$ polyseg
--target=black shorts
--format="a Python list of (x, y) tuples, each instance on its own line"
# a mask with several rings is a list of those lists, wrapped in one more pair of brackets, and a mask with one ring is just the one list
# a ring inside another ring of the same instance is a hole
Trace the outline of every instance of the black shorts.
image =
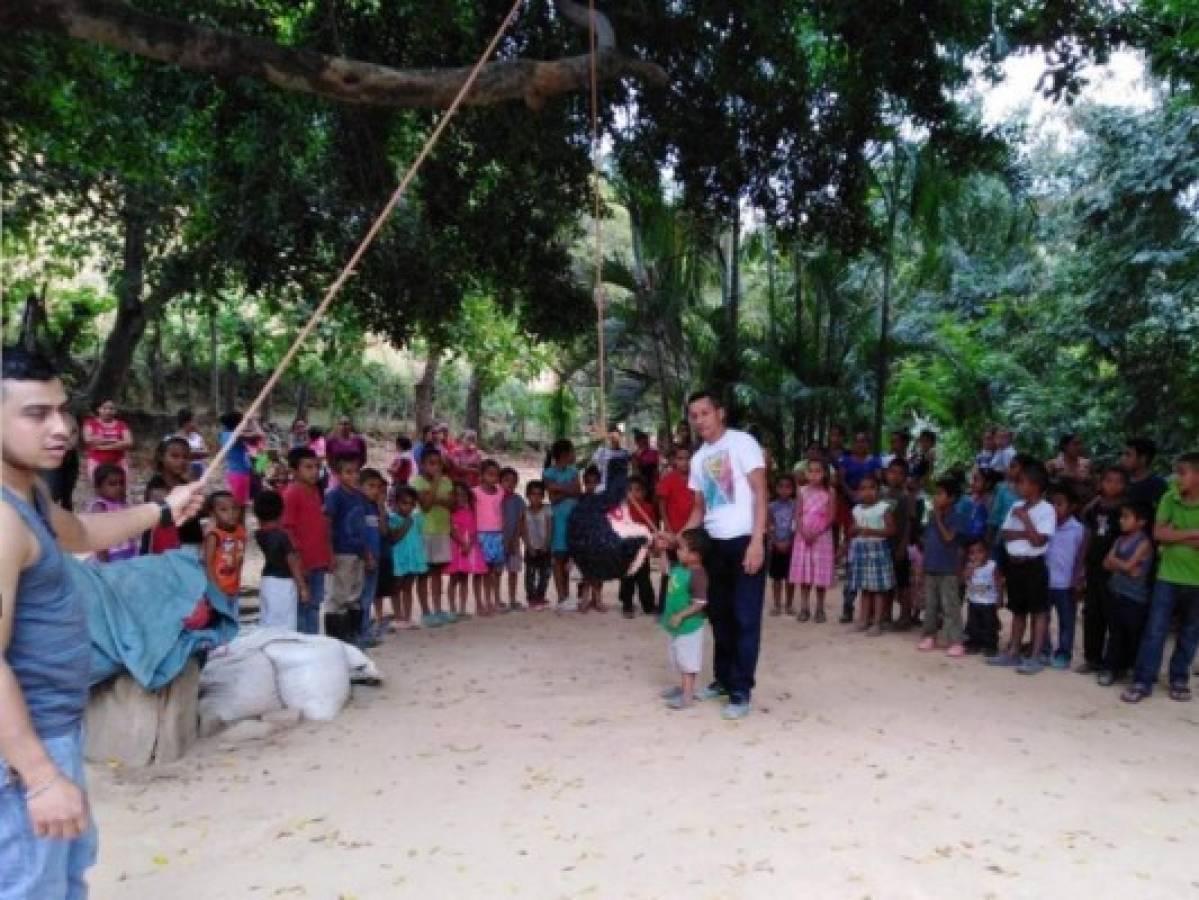
[(792, 556), (791, 552), (782, 553), (776, 549), (772, 548), (770, 552), (768, 575), (770, 579), (779, 580), (785, 580), (789, 579)]
[(1048, 613), (1050, 607), (1048, 570), (1044, 557), (1009, 557), (1004, 568), (1007, 585), (1008, 607), (1013, 614), (1020, 615)]

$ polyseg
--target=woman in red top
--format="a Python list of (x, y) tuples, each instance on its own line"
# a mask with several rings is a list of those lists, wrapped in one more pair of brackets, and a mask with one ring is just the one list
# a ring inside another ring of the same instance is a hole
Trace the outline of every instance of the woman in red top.
[(481, 478), (482, 454), (478, 446), (478, 440), (477, 433), (472, 430), (465, 430), (462, 436), (462, 440), (451, 453), (452, 471), (454, 480), (462, 481), (472, 488), (479, 486)]
[(133, 446), (132, 435), (126, 423), (116, 418), (117, 407), (112, 400), (105, 400), (98, 407), (96, 416), (85, 419), (81, 434), (81, 439), (86, 451), (88, 476), (89, 481), (93, 479), (95, 470), (99, 465), (107, 464), (117, 465), (124, 470), (128, 480), (129, 470), (126, 452)]

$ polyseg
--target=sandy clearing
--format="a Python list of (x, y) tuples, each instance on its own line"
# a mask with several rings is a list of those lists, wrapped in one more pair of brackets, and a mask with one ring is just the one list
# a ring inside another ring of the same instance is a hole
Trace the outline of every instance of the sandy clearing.
[(1048, 671), (1034, 678), (915, 653), (912, 636), (861, 637), (832, 624), (819, 626), (768, 617), (755, 714), (743, 723), (723, 723), (714, 703), (681, 714), (662, 711), (655, 692), (668, 683), (663, 634), (648, 619), (525, 613), (392, 638), (373, 654), (389, 679), (382, 689), (356, 688), (354, 702), (334, 724), (306, 724), (265, 744), (226, 748), (205, 740), (183, 764), (152, 774), (92, 769), (92, 798), (102, 829), (101, 861), (91, 880), (99, 898), (359, 897), (488, 898), (1026, 897), (1059, 896), (1166, 898), (1199, 895), (1199, 779), (1196, 775), (1199, 707), (1174, 704), (1161, 694), (1135, 710), (1080, 675)]

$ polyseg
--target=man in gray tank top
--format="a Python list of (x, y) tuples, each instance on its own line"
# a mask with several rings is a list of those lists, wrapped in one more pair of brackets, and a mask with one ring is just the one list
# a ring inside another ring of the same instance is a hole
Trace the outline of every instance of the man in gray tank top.
[(85, 871), (95, 860), (97, 842), (87, 803), (84, 782), (82, 722), (87, 699), (90, 650), (85, 599), (72, 591), (64, 565), (63, 551), (80, 553), (104, 549), (136, 536), (160, 522), (181, 522), (197, 513), (203, 497), (199, 482), (176, 488), (162, 505), (148, 503), (101, 515), (76, 515), (50, 502), (38, 477), (40, 471), (57, 467), (69, 447), (70, 425), (66, 393), (52, 363), (39, 355), (16, 348), (4, 350), (0, 386), (0, 433), (3, 437), (0, 489), (0, 655), (0, 900), (86, 897)]

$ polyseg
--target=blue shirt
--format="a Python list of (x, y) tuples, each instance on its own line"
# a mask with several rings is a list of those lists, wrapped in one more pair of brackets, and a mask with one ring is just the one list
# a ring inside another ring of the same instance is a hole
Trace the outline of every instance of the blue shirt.
[[(360, 492), (339, 486), (326, 495), (324, 506), (325, 513), (330, 519), (332, 527), (332, 548), (335, 555), (364, 555), (368, 547), (367, 522), (368, 504)], [(378, 523), (376, 515), (376, 535)]]
[(953, 508), (944, 516), (944, 525), (957, 536), (953, 542), (945, 541), (932, 515), (924, 531), (924, 559), (923, 564), (925, 573), (938, 575), (957, 574), (961, 566), (961, 556), (962, 544), (967, 535), (969, 521), (957, 508)]
[[(230, 473), (241, 474), (251, 474), (252, 468), (249, 453), (244, 439), (239, 437), (230, 449), (226, 459), (227, 468)], [(233, 432), (222, 430), (219, 436), (219, 441), (222, 446), (227, 443)]]
[(841, 458), (839, 464), (842, 470), (844, 483), (850, 491), (857, 491), (862, 480), (868, 475), (876, 474), (882, 468), (880, 458), (875, 455), (870, 455), (863, 460), (859, 460), (847, 452)]
[(15, 676), (36, 734), (43, 739), (73, 732), (81, 724), (87, 702), (92, 651), (88, 625), (87, 602), (68, 578), (63, 555), (52, 529), (43, 496), (35, 492), (33, 505), (3, 486), (2, 499), (14, 509), (38, 542), (39, 555), (36, 562), (17, 576), (15, 613), (9, 603), (5, 611), (14, 615), (12, 636), (3, 658)]
[(366, 544), (372, 555), (377, 561), (380, 557), (382, 545), (379, 510), (368, 503), (364, 519)]

